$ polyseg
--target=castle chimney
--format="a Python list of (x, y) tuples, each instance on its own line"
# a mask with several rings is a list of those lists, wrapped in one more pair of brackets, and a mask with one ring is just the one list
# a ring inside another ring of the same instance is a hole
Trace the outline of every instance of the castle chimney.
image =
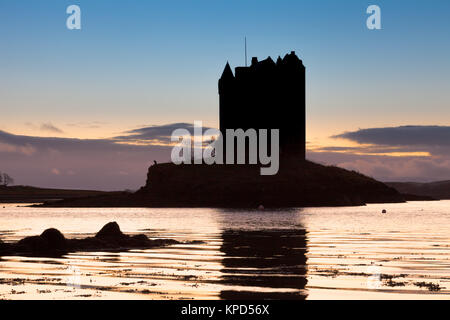
[(257, 57), (252, 57), (251, 64), (253, 66), (257, 64), (258, 62), (258, 61)]
[(295, 55), (295, 51), (291, 51), (291, 55)]

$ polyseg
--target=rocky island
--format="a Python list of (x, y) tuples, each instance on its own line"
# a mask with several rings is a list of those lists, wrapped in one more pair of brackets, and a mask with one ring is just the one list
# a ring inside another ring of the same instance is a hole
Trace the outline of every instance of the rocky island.
[(48, 207), (210, 207), (233, 208), (257, 208), (261, 206), (268, 208), (305, 207), (318, 206), (360, 206), (369, 203), (384, 203), (405, 202), (403, 196), (393, 188), (387, 186), (383, 183), (354, 171), (350, 171), (334, 166), (326, 166), (308, 161), (301, 161), (293, 159), (283, 159), (278, 175), (268, 176), (260, 176), (259, 171), (260, 165), (176, 165), (171, 163), (157, 164), (150, 167), (148, 171), (146, 185), (134, 193), (118, 193), (49, 202), (42, 204)]

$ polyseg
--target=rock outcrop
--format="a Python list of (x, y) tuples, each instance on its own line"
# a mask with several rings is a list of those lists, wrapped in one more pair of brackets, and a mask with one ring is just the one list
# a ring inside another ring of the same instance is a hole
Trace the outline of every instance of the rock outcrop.
[(108, 240), (121, 240), (127, 237), (121, 232), (119, 225), (115, 222), (111, 222), (107, 224), (94, 236), (99, 239)]
[(51, 228), (46, 230), (39, 236), (33, 236), (25, 238), (19, 241), (15, 246), (14, 250), (20, 252), (26, 253), (28, 252), (32, 253), (41, 254), (40, 253), (63, 252), (67, 251), (68, 247), (68, 243), (62, 233), (56, 229)]

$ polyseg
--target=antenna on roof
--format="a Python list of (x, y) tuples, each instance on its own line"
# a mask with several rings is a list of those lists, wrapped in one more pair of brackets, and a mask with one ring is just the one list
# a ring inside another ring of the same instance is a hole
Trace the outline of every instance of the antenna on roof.
[(245, 36), (245, 67), (247, 67), (247, 41)]

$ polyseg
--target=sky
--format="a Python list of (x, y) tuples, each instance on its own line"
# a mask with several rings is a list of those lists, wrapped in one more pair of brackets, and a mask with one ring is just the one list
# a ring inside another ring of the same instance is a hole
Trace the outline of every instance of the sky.
[[(153, 160), (167, 161), (171, 150), (165, 143), (167, 130), (178, 124), (188, 128), (196, 120), (202, 120), (205, 127), (218, 127), (218, 95), (217, 82), (227, 61), (233, 68), (245, 64), (243, 37), (247, 37), (249, 61), (252, 56), (274, 58), (295, 50), (307, 69), (307, 158), (321, 163), (337, 165), (364, 173), (384, 181), (428, 181), (450, 179), (450, 107), (450, 2), (446, 0), (387, 1), (333, 0), (308, 1), (294, 0), (260, 1), (130, 0), (126, 1), (0, 0), (0, 171), (7, 172), (20, 184), (63, 188), (83, 188), (108, 190), (135, 189), (144, 184), (146, 169)], [(81, 8), (81, 30), (68, 30), (66, 7), (74, 4)], [(381, 8), (381, 30), (369, 30), (366, 25), (368, 6), (373, 4)], [(147, 145), (136, 145), (136, 135), (143, 135), (149, 140)]]

